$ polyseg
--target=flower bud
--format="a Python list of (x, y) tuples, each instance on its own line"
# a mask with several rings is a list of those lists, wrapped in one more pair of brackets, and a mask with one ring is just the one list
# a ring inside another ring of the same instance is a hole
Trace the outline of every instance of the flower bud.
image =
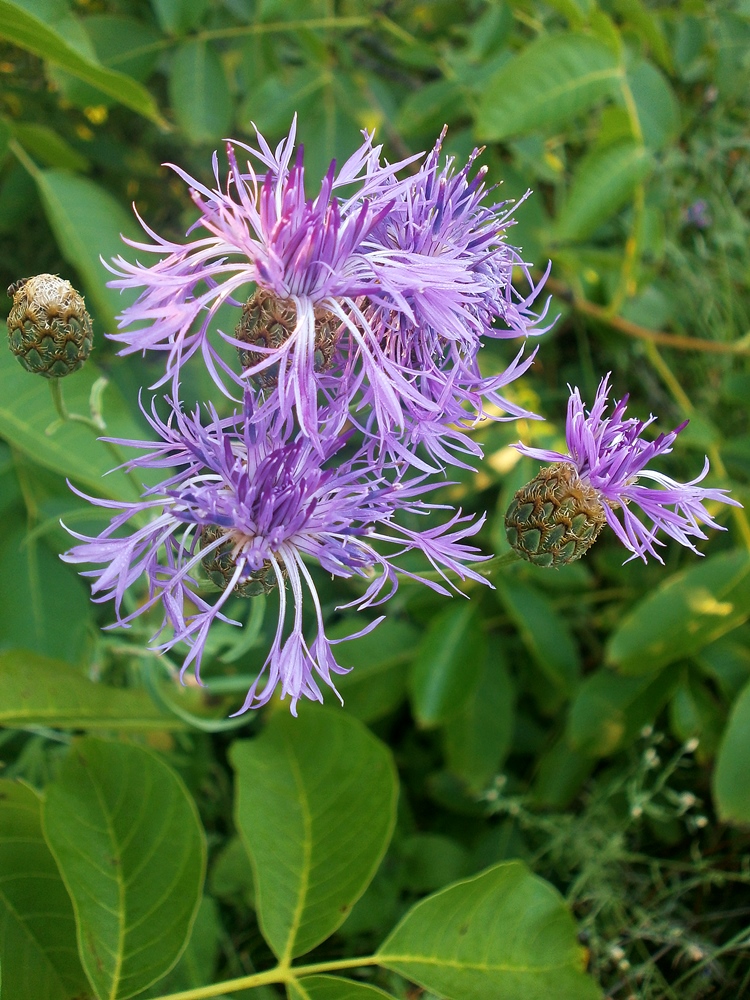
[[(228, 537), (224, 543), (213, 549), (203, 557), (202, 564), (211, 581), (222, 590), (226, 588), (234, 575), (236, 568), (236, 563), (233, 553), (235, 546), (232, 538)], [(265, 563), (260, 570), (250, 572), (247, 578), (237, 583), (233, 591), (240, 597), (251, 597), (270, 593), (277, 585), (276, 576), (270, 563)], [(225, 534), (222, 529), (212, 526), (204, 526), (201, 531), (200, 545), (203, 550)]]
[(7, 292), (14, 301), (7, 319), (10, 349), (27, 371), (49, 378), (61, 378), (81, 368), (91, 351), (93, 342), (92, 322), (82, 297), (67, 280), (51, 274), (41, 274), (12, 283)]
[[(269, 356), (265, 350), (280, 349), (298, 327), (298, 317), (296, 305), (292, 299), (280, 299), (260, 288), (243, 306), (241, 318), (234, 335), (238, 340), (265, 349), (261, 351), (238, 348), (239, 357), (243, 370), (257, 365)], [(314, 307), (315, 327), (314, 364), (316, 372), (330, 368), (341, 322), (333, 313), (321, 307)], [(253, 381), (262, 389), (274, 388), (278, 381), (279, 369), (277, 361), (251, 377)]]
[(559, 567), (573, 562), (581, 557), (593, 545), (606, 521), (602, 503), (595, 489), (582, 482), (573, 466), (566, 463), (557, 463), (540, 470), (537, 476), (516, 493), (508, 509), (505, 519), (506, 534), (510, 545), (525, 559), (541, 567)]

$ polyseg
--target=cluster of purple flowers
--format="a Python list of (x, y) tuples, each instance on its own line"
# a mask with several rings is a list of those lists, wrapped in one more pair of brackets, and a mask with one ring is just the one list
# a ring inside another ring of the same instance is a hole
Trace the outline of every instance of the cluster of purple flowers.
[[(155, 441), (118, 441), (141, 451), (128, 468), (163, 468), (166, 479), (132, 504), (89, 499), (116, 512), (100, 537), (79, 536), (66, 561), (101, 566), (89, 572), (96, 601), (113, 600), (122, 627), (158, 603), (164, 616), (156, 648), (189, 647), (182, 669), (199, 671), (208, 631), (233, 596), (279, 591), (279, 621), (268, 657), (239, 712), (265, 703), (278, 688), (295, 709), (300, 697), (322, 700), (321, 686), (346, 669), (334, 657), (310, 566), (317, 564), (335, 577), (364, 577), (363, 593), (351, 604), (361, 609), (379, 605), (395, 592), (402, 572), (447, 595), (453, 586), (447, 574), (486, 582), (472, 565), (484, 557), (469, 542), (483, 522), (428, 499), (445, 480), (446, 469), (482, 458), (480, 445), (465, 433), (480, 420), (534, 417), (503, 394), (507, 385), (527, 370), (535, 357), (526, 340), (545, 331), (545, 308), (535, 304), (544, 280), (534, 285), (526, 262), (506, 239), (515, 205), (494, 201), (474, 153), (462, 170), (440, 156), (444, 132), (429, 155), (387, 164), (370, 136), (338, 172), (332, 163), (315, 198), (306, 197), (302, 148), (296, 151), (295, 126), (274, 151), (258, 133), (256, 146), (228, 143), (226, 179), (214, 155), (215, 187), (206, 186), (174, 166), (189, 188), (200, 215), (184, 243), (167, 241), (142, 224), (151, 241), (130, 244), (148, 263), (117, 257), (110, 265), (114, 287), (141, 290), (113, 335), (124, 353), (163, 352), (164, 374), (154, 387), (169, 384), (168, 417), (147, 413)], [(693, 484), (664, 495), (662, 502), (682, 504), (683, 518), (656, 519), (659, 503), (629, 483), (650, 456), (667, 450), (674, 434), (639, 451), (641, 424), (621, 420), (621, 403), (608, 424), (585, 419), (576, 441), (594, 485), (620, 475), (624, 499), (633, 499), (681, 541), (707, 516), (698, 498), (709, 494)], [(180, 401), (180, 379), (185, 365), (205, 364), (220, 392), (236, 402), (233, 416), (222, 418), (210, 402), (188, 415)], [(517, 338), (522, 342), (502, 374), (485, 376), (479, 368), (479, 350), (488, 339)], [(653, 533), (638, 531), (628, 517), (619, 537), (637, 554), (653, 553)], [(143, 577), (149, 594), (130, 615), (123, 610), (124, 592)], [(308, 593), (318, 626), (311, 642), (303, 636), (303, 592)], [(226, 303), (236, 309), (237, 327), (231, 331), (217, 329), (217, 311)], [(415, 551), (435, 570), (428, 578), (412, 570)], [(617, 462), (620, 442), (645, 461)], [(529, 284), (526, 296), (512, 284), (514, 268)], [(358, 636), (378, 625), (378, 619), (366, 622)]]

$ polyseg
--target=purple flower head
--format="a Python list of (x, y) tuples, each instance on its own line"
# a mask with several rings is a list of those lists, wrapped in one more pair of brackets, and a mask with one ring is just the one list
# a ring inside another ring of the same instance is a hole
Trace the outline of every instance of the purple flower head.
[[(593, 407), (586, 411), (577, 388), (571, 390), (566, 421), (567, 453), (527, 447), (520, 443), (515, 446), (522, 454), (544, 461), (572, 466), (583, 486), (592, 488), (599, 499), (604, 517), (621, 542), (632, 554), (631, 558), (640, 557), (645, 563), (648, 554), (663, 562), (655, 546), (664, 544), (656, 535), (660, 530), (700, 555), (690, 539), (707, 537), (701, 529), (701, 525), (723, 530), (703, 505), (708, 500), (741, 507), (724, 489), (699, 487), (709, 470), (708, 458), (699, 477), (684, 484), (646, 467), (654, 458), (671, 452), (674, 441), (687, 422), (651, 441), (642, 438), (643, 431), (656, 419), (653, 415), (644, 421), (625, 417), (628, 396), (614, 403), (611, 415), (607, 416), (610, 374), (600, 381)], [(633, 511), (638, 506), (650, 523), (645, 523)], [(643, 479), (655, 483), (656, 487), (644, 485)]]
[[(108, 527), (96, 538), (69, 532), (80, 542), (62, 557), (68, 562), (98, 564), (100, 568), (83, 572), (93, 580), (94, 601), (114, 600), (118, 624), (124, 626), (159, 602), (165, 616), (155, 639), (166, 629), (169, 635), (156, 646), (165, 652), (181, 641), (190, 646), (180, 676), (192, 665), (197, 679), (207, 636), (213, 620), (229, 621), (222, 610), (232, 594), (247, 596), (279, 589), (279, 620), (268, 657), (238, 714), (267, 702), (279, 685), (282, 698), (289, 695), (293, 714), (299, 697), (322, 700), (320, 681), (334, 689), (333, 674), (346, 672), (333, 655), (334, 642), (326, 638), (321, 606), (308, 563), (316, 563), (332, 575), (345, 578), (358, 576), (370, 581), (363, 595), (345, 607), (365, 608), (383, 603), (398, 587), (396, 560), (407, 553), (419, 550), (446, 581), (445, 570), (482, 582), (483, 578), (466, 564), (482, 558), (465, 540), (476, 533), (483, 522), (456, 513), (440, 525), (417, 531), (397, 523), (398, 512), (425, 515), (438, 508), (420, 498), (433, 488), (422, 476), (406, 480), (398, 472), (373, 469), (363, 451), (350, 453), (350, 436), (332, 423), (323, 426), (317, 443), (299, 432), (279, 411), (259, 418), (255, 398), (247, 392), (242, 412), (221, 420), (212, 408), (204, 426), (197, 411), (189, 416), (173, 405), (166, 423), (154, 412), (147, 417), (159, 440), (151, 442), (118, 441), (146, 451), (127, 466), (178, 470), (158, 486), (146, 490), (138, 502), (128, 503), (88, 498), (93, 503), (116, 511)], [(122, 613), (125, 591), (143, 577), (149, 596), (133, 613)], [(303, 636), (303, 591), (308, 592), (317, 624), (316, 638), (309, 644)], [(409, 571), (409, 575), (445, 595), (448, 587)], [(206, 592), (207, 577), (219, 586), (219, 596), (211, 603)], [(369, 631), (381, 618), (355, 635)]]
[[(270, 408), (296, 417), (304, 434), (317, 437), (321, 399), (352, 405), (380, 449), (389, 450), (395, 439), (416, 441), (424, 424), (447, 427), (486, 417), (485, 403), (501, 408), (508, 418), (533, 415), (509, 402), (499, 391), (530, 365), (533, 355), (521, 363), (518, 356), (500, 376), (481, 376), (477, 359), (482, 337), (505, 338), (545, 332), (533, 305), (543, 281), (524, 298), (511, 284), (514, 266), (530, 275), (518, 251), (505, 241), (505, 231), (513, 222), (508, 204), (485, 204), (484, 169), (470, 177), (476, 151), (462, 171), (455, 172), (452, 160), (440, 168), (441, 138), (415, 177), (399, 180), (395, 173), (417, 157), (384, 165), (370, 135), (337, 174), (333, 163), (315, 199), (306, 199), (301, 147), (293, 160), (295, 124), (274, 153), (259, 133), (256, 148), (239, 143), (228, 144), (229, 175), (223, 185), (214, 155), (215, 188), (210, 189), (174, 166), (189, 186), (200, 216), (184, 245), (164, 240), (143, 225), (153, 242), (130, 245), (159, 259), (150, 266), (115, 258), (113, 287), (143, 289), (137, 301), (122, 314), (117, 340), (124, 344), (123, 353), (152, 349), (166, 353), (166, 379), (178, 379), (181, 365), (198, 351), (218, 385), (228, 394), (227, 383), (252, 384), (264, 391), (253, 419), (261, 419)], [(218, 333), (240, 351), (236, 370), (221, 357), (211, 332), (218, 308), (226, 302), (239, 309), (236, 333)], [(257, 175), (251, 162), (238, 163), (236, 149), (260, 162), (263, 172)], [(431, 434), (433, 456), (454, 453)]]
[[(160, 258), (149, 267), (117, 257), (110, 268), (118, 277), (110, 285), (121, 288), (144, 288), (136, 302), (120, 316), (120, 332), (111, 336), (126, 345), (121, 354), (150, 349), (167, 352), (166, 379), (178, 377), (181, 364), (199, 350), (218, 385), (226, 392), (225, 377), (240, 382), (239, 375), (221, 359), (209, 335), (217, 310), (225, 302), (242, 308), (254, 286), (289, 308), (292, 320), (281, 343), (254, 342), (252, 363), (244, 375), (257, 375), (273, 367), (279, 387), (274, 402), (288, 415), (295, 406), (301, 426), (310, 434), (317, 428), (315, 361), (317, 329), (324, 315), (329, 329), (347, 330), (366, 361), (374, 364), (378, 345), (365, 343), (355, 302), (373, 288), (376, 280), (361, 244), (392, 205), (381, 197), (392, 174), (410, 160), (391, 166), (380, 165), (380, 146), (373, 147), (370, 135), (337, 173), (333, 162), (315, 199), (306, 199), (301, 146), (292, 164), (297, 119), (286, 138), (273, 152), (259, 132), (257, 149), (237, 142), (226, 145), (230, 171), (223, 188), (216, 153), (213, 162), (216, 187), (211, 190), (174, 165), (173, 169), (189, 186), (200, 216), (189, 232), (190, 240), (183, 245), (162, 239), (142, 223), (154, 243), (128, 242), (136, 249)], [(258, 160), (265, 172), (257, 175), (249, 160), (242, 167), (236, 158), (236, 147)], [(241, 348), (247, 345), (226, 334), (223, 338)], [(340, 201), (336, 193), (346, 186), (350, 192)]]

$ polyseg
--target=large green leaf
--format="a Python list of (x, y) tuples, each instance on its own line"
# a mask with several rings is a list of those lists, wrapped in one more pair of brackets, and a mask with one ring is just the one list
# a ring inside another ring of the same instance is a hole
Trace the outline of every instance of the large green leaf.
[(203, 41), (189, 41), (182, 44), (175, 53), (170, 71), (169, 86), (170, 100), (177, 121), (186, 137), (196, 144), (213, 142), (225, 137), (230, 129), (232, 117), (232, 102), (227, 79), (221, 60), (213, 47)]
[(605, 97), (614, 93), (621, 72), (614, 54), (604, 43), (586, 35), (575, 33), (566, 33), (542, 37), (531, 43), (517, 56), (505, 64), (487, 83), (477, 112), (476, 133), (480, 140), (500, 141), (512, 136), (554, 127), (558, 129)]
[(621, 673), (635, 676), (653, 672), (684, 657), (697, 654), (702, 648), (743, 623), (750, 617), (750, 557), (745, 551), (732, 551), (707, 558), (670, 578), (656, 590), (645, 597), (628, 613), (610, 637), (606, 655), (607, 662)]
[(0, 955), (3, 965), (3, 996), (20, 1000), (67, 1000), (74, 995), (83, 995), (87, 988), (86, 978), (77, 955), (75, 921), (71, 903), (52, 856), (42, 836), (39, 799), (32, 790), (10, 781), (0, 780)]
[(719, 750), (713, 777), (713, 794), (719, 816), (723, 821), (746, 825), (750, 824), (750, 683), (741, 693), (732, 710)]
[(136, 239), (142, 236), (132, 216), (106, 191), (91, 180), (62, 170), (35, 170), (33, 174), (51, 227), (62, 255), (80, 274), (86, 291), (107, 329), (98, 333), (114, 332), (117, 325), (116, 315), (134, 298), (134, 293), (107, 288), (107, 282), (111, 276), (104, 267), (100, 258), (109, 259), (127, 250), (122, 240), (121, 235)]
[(409, 673), (409, 684), (412, 707), (418, 723), (424, 727), (439, 725), (461, 710), (476, 689), (486, 655), (486, 640), (474, 608), (468, 601), (461, 601), (438, 614), (425, 634)]
[(615, 215), (631, 198), (637, 186), (645, 177), (652, 167), (652, 159), (645, 147), (630, 140), (625, 140), (603, 148), (594, 150), (582, 159), (575, 172), (568, 195), (557, 217), (551, 236), (556, 242), (573, 242), (586, 239), (604, 222)]
[[(61, 426), (51, 436), (44, 433), (57, 417), (51, 398), (48, 380), (25, 371), (9, 351), (3, 349), (0, 353), (0, 436), (35, 462), (71, 480), (94, 495), (116, 499), (135, 499), (139, 495), (132, 480), (120, 471), (106, 474), (127, 457), (123, 454), (119, 461), (107, 445), (97, 440), (97, 433), (83, 424), (69, 422)], [(104, 415), (107, 423), (106, 434), (116, 437), (141, 439), (147, 436), (130, 414), (117, 388), (109, 384), (103, 394)], [(89, 411), (89, 398), (92, 386), (102, 373), (89, 361), (81, 370), (65, 378), (63, 384), (66, 404), (70, 412), (87, 415)], [(152, 481), (149, 477), (139, 472), (137, 480)], [(136, 451), (128, 450), (128, 457), (136, 455)]]
[(3, 694), (0, 710), (0, 725), (9, 727), (48, 726), (63, 728), (110, 730), (159, 730), (184, 728), (184, 723), (175, 717), (164, 715), (144, 691), (115, 688), (89, 680), (69, 664), (35, 654), (26, 650), (11, 650), (0, 654), (0, 684)]
[[(0, 604), (0, 649), (20, 648), (76, 664), (85, 661), (91, 626), (92, 608), (88, 588), (73, 569), (60, 561), (58, 554), (40, 539), (29, 540), (25, 522), (19, 517), (6, 517), (3, 522), (4, 536), (0, 536), (0, 579), (7, 581)], [(9, 704), (3, 699), (0, 715)]]
[(585, 680), (573, 701), (568, 722), (568, 738), (573, 749), (594, 756), (606, 756), (634, 739), (645, 725), (651, 723), (677, 686), (679, 675), (673, 670), (664, 670), (655, 676), (625, 677), (606, 669), (600, 669)]
[(73, 901), (78, 929), (79, 954), (98, 1000), (123, 1000), (143, 990), (164, 975), (177, 962), (189, 938), (200, 900), (205, 866), (205, 840), (194, 803), (180, 778), (156, 755), (140, 747), (86, 737), (74, 744), (55, 781), (48, 785), (43, 810), (44, 833)]
[(512, 744), (515, 694), (507, 666), (502, 658), (500, 648), (494, 647), (486, 657), (477, 687), (459, 713), (445, 723), (443, 731), (443, 742), (447, 766), (452, 773), (463, 779), (473, 793), (482, 791), (499, 769)]
[(323, 975), (305, 977), (291, 984), (290, 997), (294, 1000), (382, 1000), (386, 998), (393, 1000), (391, 996), (376, 987), (335, 976)]
[(430, 991), (450, 1000), (556, 1000), (595, 1000), (602, 995), (592, 980), (584, 974), (584, 953), (577, 941), (574, 923), (559, 893), (549, 884), (529, 872), (521, 861), (509, 861), (495, 866), (474, 877), (448, 887), (419, 902), (406, 915), (377, 951), (378, 963), (401, 974)]
[(8, 0), (0, 0), (0, 37), (38, 56), (53, 65), (62, 68), (133, 110), (159, 124), (164, 124), (153, 97), (143, 86), (124, 74), (104, 67), (86, 57), (58, 33), (29, 11)]
[(665, 77), (650, 62), (642, 61), (628, 71), (627, 79), (635, 104), (645, 145), (651, 150), (661, 150), (678, 134), (680, 122), (679, 104), (673, 90)]
[(566, 621), (557, 611), (549, 598), (536, 588), (515, 579), (511, 582), (496, 581), (498, 596), (518, 629), (524, 644), (542, 671), (559, 693), (569, 695), (577, 686), (581, 669), (579, 652), (574, 638)]
[[(390, 616), (375, 629), (357, 639), (345, 642), (338, 647), (341, 665), (351, 668), (348, 673), (336, 678), (336, 687), (344, 701), (346, 713), (366, 722), (370, 722), (390, 713), (402, 703), (406, 696), (407, 665), (413, 657), (418, 644), (419, 633), (413, 626)], [(327, 630), (328, 638), (341, 638), (360, 629), (363, 623), (355, 616), (347, 616)]]
[(262, 932), (275, 954), (283, 960), (305, 953), (329, 936), (342, 923), (373, 877), (392, 835), (398, 786), (390, 751), (361, 724), (340, 710), (306, 706), (298, 719), (285, 714), (274, 715), (258, 739), (236, 742), (229, 753), (236, 773), (236, 822), (253, 864), (257, 914)]

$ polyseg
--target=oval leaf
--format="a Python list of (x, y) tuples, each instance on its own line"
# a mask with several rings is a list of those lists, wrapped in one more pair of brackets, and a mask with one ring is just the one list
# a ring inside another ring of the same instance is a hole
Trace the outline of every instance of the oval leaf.
[(655, 677), (648, 675), (641, 677), (624, 677), (602, 668), (585, 680), (572, 703), (568, 724), (568, 737), (573, 749), (594, 756), (605, 756), (631, 742), (645, 725), (651, 723), (673, 692), (679, 681), (679, 675), (670, 670), (663, 671)]
[(11, 727), (44, 726), (81, 729), (132, 730), (161, 730), (186, 728), (180, 719), (162, 714), (145, 691), (116, 688), (93, 682), (68, 664), (23, 650), (12, 650), (0, 654), (0, 685), (3, 691), (3, 698), (0, 704), (0, 725)]
[(713, 794), (719, 816), (723, 821), (739, 824), (750, 824), (750, 683), (743, 690), (733, 708), (722, 740), (720, 745), (713, 777)]
[(440, 613), (427, 630), (409, 674), (409, 684), (413, 711), (419, 724), (424, 727), (439, 725), (460, 711), (470, 698), (477, 686), (486, 654), (486, 639), (473, 608), (468, 602), (462, 602)]
[(553, 239), (558, 242), (573, 242), (586, 239), (604, 222), (615, 215), (630, 199), (639, 183), (645, 178), (652, 168), (652, 159), (645, 147), (630, 140), (626, 140), (601, 149), (596, 149), (582, 159), (577, 169), (565, 202), (558, 216), (552, 232)]
[(32, 998), (36, 1000), (68, 1000), (72, 996), (85, 994), (88, 985), (76, 951), (76, 932), (73, 908), (52, 856), (42, 834), (39, 799), (29, 788), (3, 779), (0, 784), (0, 887), (0, 952), (3, 962), (3, 995), (9, 998)]
[(141, 747), (87, 737), (74, 744), (55, 781), (48, 786), (43, 811), (43, 830), (75, 906), (79, 951), (90, 982), (99, 1000), (122, 1000), (140, 992), (167, 973), (178, 960), (188, 940), (200, 901), (205, 865), (205, 840), (195, 806), (180, 778), (158, 757)]
[[(47, 380), (30, 374), (24, 370), (9, 351), (3, 349), (0, 353), (0, 436), (36, 463), (74, 481), (78, 485), (102, 497), (117, 499), (134, 499), (140, 496), (131, 480), (121, 471), (110, 472), (124, 457), (118, 460), (107, 445), (98, 440), (95, 431), (79, 423), (67, 422), (49, 436), (44, 431), (56, 418)], [(120, 438), (141, 439), (145, 435), (131, 416), (117, 387), (109, 383), (103, 394), (104, 413), (107, 423), (107, 433)], [(89, 361), (84, 368), (64, 379), (65, 400), (70, 412), (88, 414), (91, 388), (102, 373)], [(148, 470), (138, 471), (140, 481), (150, 481)]]
[(524, 51), (508, 62), (487, 82), (477, 113), (476, 132), (479, 139), (495, 141), (553, 126), (558, 129), (576, 116), (588, 110), (602, 98), (614, 92), (620, 72), (615, 55), (605, 44), (591, 37), (574, 32), (542, 37), (528, 45)]
[(474, 877), (449, 886), (413, 906), (377, 952), (378, 962), (448, 1000), (535, 1000), (547, 996), (560, 1000), (595, 1000), (602, 995), (592, 980), (584, 974), (584, 953), (576, 938), (576, 927), (559, 893), (549, 884), (530, 873), (522, 861), (509, 861), (495, 866)]
[(362, 724), (339, 711), (309, 707), (296, 719), (285, 714), (273, 716), (263, 734), (251, 741), (237, 741), (229, 753), (236, 773), (236, 823), (252, 861), (258, 918), (262, 932), (273, 951), (283, 961), (304, 953), (328, 937), (342, 923), (371, 880), (388, 845), (394, 825), (398, 783), (390, 752)]
[(392, 995), (368, 984), (361, 983), (335, 976), (323, 975), (303, 977), (294, 983), (296, 991), (289, 994), (297, 1000), (352, 1000), (393, 1000)]
[(197, 144), (212, 142), (225, 136), (231, 126), (232, 110), (231, 96), (225, 72), (219, 56), (211, 46), (201, 41), (191, 41), (181, 45), (175, 54), (172, 64), (169, 81), (170, 100), (178, 123), (188, 139)]
[(510, 585), (498, 580), (496, 584), (498, 596), (517, 627), (525, 646), (540, 668), (559, 693), (569, 695), (578, 684), (581, 668), (579, 652), (575, 641), (566, 620), (557, 612), (549, 598), (535, 588), (515, 580)]
[(645, 146), (657, 151), (665, 147), (678, 134), (680, 123), (679, 103), (671, 86), (665, 77), (650, 62), (642, 61), (628, 72), (627, 80), (635, 103)]
[(746, 552), (734, 551), (706, 558), (698, 565), (676, 574), (637, 604), (622, 621), (609, 639), (606, 656), (607, 662), (621, 673), (635, 676), (658, 671), (664, 666), (685, 657), (697, 654), (702, 648), (743, 623), (750, 617), (750, 557)]
[(26, 9), (18, 6), (10, 0), (0, 0), (0, 36), (14, 44), (65, 70), (126, 106), (157, 123), (164, 124), (153, 97), (143, 86), (124, 74), (104, 67), (84, 57), (80, 51), (70, 45), (63, 37)]
[(81, 275), (85, 288), (101, 319), (111, 333), (117, 326), (116, 314), (136, 297), (133, 292), (121, 294), (118, 290), (107, 288), (108, 273), (101, 262), (100, 255), (107, 260), (123, 251), (122, 235), (137, 239), (140, 234), (133, 219), (109, 193), (90, 180), (62, 170), (36, 170), (33, 175), (49, 222), (62, 255)]

